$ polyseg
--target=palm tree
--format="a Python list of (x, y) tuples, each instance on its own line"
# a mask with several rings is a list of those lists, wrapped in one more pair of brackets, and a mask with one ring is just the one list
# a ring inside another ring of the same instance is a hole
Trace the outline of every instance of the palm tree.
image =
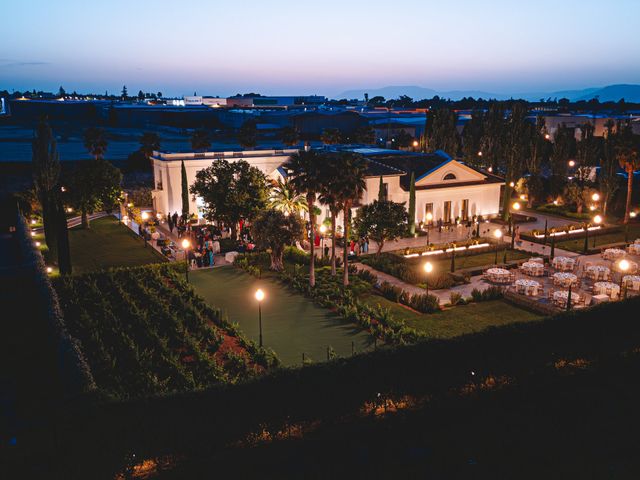
[(361, 155), (350, 152), (339, 153), (339, 164), (340, 174), (335, 181), (339, 184), (339, 188), (338, 198), (342, 206), (343, 212), (343, 227), (344, 237), (343, 260), (343, 285), (348, 287), (349, 283), (348, 262), (349, 230), (351, 219), (351, 208), (354, 202), (359, 201), (366, 187), (365, 179), (365, 175), (367, 168), (367, 162)]
[(272, 190), (269, 202), (271, 208), (275, 210), (282, 211), (285, 215), (296, 214), (302, 211), (308, 211), (308, 205), (305, 196), (297, 192), (289, 179), (285, 178), (284, 180), (279, 179)]
[(323, 175), (324, 179), (319, 199), (321, 204), (328, 206), (331, 214), (331, 236), (332, 240), (331, 255), (331, 272), (332, 276), (336, 276), (336, 230), (337, 216), (342, 208), (339, 197), (341, 190), (341, 185), (336, 180), (341, 174), (339, 157), (335, 155), (328, 155), (324, 164)]
[(633, 184), (633, 175), (634, 171), (640, 168), (640, 157), (639, 153), (638, 142), (632, 132), (630, 123), (622, 127), (622, 131), (617, 136), (617, 144), (615, 148), (617, 158), (620, 165), (625, 171), (627, 175), (627, 194), (624, 221), (625, 225), (629, 222), (631, 209), (632, 192)]
[(107, 143), (104, 129), (97, 127), (90, 127), (84, 131), (84, 146), (95, 159), (103, 158), (107, 148)]
[(310, 248), (310, 260), (309, 283), (311, 287), (315, 287), (315, 255), (314, 248), (316, 220), (314, 207), (317, 193), (321, 191), (322, 185), (322, 163), (317, 152), (312, 150), (307, 151), (300, 151), (293, 154), (285, 164), (284, 167), (289, 173), (291, 177), (291, 184), (297, 193), (306, 195), (310, 224), (309, 228)]

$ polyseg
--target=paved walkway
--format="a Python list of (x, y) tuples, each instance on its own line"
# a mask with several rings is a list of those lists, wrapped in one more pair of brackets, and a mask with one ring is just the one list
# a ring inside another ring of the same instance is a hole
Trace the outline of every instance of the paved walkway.
[[(460, 294), (465, 298), (470, 297), (472, 290), (477, 289), (481, 291), (485, 290), (491, 285), (483, 280), (482, 275), (470, 277), (470, 283), (453, 287), (449, 289), (429, 290), (429, 294), (437, 296), (440, 304), (444, 304), (449, 303), (451, 292), (456, 292)], [(356, 263), (357, 270), (366, 270), (376, 275), (380, 282), (387, 282), (392, 285), (402, 288), (406, 292), (412, 294), (425, 294), (426, 290), (415, 285), (407, 283), (391, 275), (381, 272), (361, 263)]]

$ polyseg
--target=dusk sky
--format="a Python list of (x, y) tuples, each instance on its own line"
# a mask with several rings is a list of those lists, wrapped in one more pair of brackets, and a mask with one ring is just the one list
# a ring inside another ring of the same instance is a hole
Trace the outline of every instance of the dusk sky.
[(166, 95), (200, 94), (223, 95), (252, 91), (268, 94), (321, 94), (331, 96), (352, 88), (374, 88), (390, 85), (417, 85), (440, 90), (477, 89), (499, 93), (537, 92), (602, 86), (614, 83), (640, 83), (640, 42), (637, 38), (640, 0), (541, 0), (537, 1), (459, 0), (452, 2), (425, 0), (325, 0), (317, 3), (294, 0), (216, 0), (154, 1), (8, 0), (3, 3), (0, 37), (0, 89), (42, 89), (56, 91), (61, 84), (69, 91), (119, 92), (124, 83), (132, 94), (140, 90), (161, 91)]

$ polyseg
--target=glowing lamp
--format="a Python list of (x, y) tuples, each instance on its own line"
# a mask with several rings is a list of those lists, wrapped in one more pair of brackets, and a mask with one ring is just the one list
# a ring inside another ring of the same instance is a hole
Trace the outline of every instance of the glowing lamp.
[(187, 238), (183, 239), (181, 244), (183, 249), (187, 250), (190, 246), (190, 242)]
[(265, 297), (265, 294), (263, 290), (262, 289), (258, 289), (255, 293), (255, 299), (259, 302), (263, 301)]

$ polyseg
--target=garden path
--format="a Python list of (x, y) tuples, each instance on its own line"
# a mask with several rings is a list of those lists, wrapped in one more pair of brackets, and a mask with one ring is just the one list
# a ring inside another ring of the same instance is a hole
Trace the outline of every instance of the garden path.
[[(450, 300), (451, 291), (459, 293), (465, 298), (471, 296), (472, 289), (476, 289), (483, 291), (491, 285), (484, 281), (481, 275), (470, 277), (470, 283), (453, 287), (449, 289), (429, 290), (429, 294), (437, 296), (440, 304), (447, 304)], [(426, 290), (417, 286), (405, 282), (391, 275), (381, 272), (361, 263), (354, 264), (358, 270), (366, 270), (376, 275), (381, 282), (387, 282), (392, 285), (402, 288), (405, 292), (412, 294), (425, 294)]]

